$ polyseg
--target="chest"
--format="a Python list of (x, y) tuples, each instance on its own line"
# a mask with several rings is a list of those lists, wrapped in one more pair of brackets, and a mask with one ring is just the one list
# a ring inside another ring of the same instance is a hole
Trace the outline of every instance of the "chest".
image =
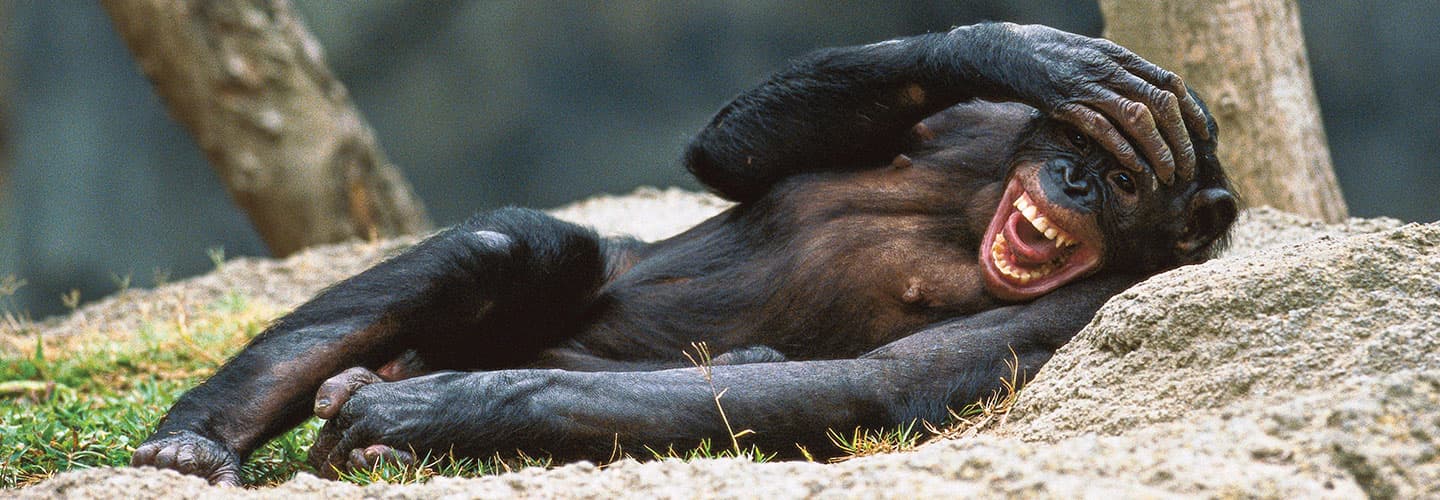
[(852, 228), (829, 228), (801, 240), (782, 265), (775, 266), (768, 272), (776, 278), (776, 289), (757, 307), (761, 330), (769, 330), (782, 351), (817, 357), (858, 355), (903, 337), (937, 321), (971, 314), (997, 305), (985, 291), (975, 251), (963, 238), (945, 238), (923, 222), (892, 218), (883, 226), (871, 221), (857, 221)]
[(675, 238), (652, 245), (639, 254), (636, 266), (610, 284), (595, 307), (589, 338), (647, 345), (647, 357), (679, 352), (694, 342), (705, 341), (717, 352), (752, 345), (770, 346), (793, 359), (845, 358), (862, 354), (941, 320), (971, 314), (998, 305), (985, 291), (978, 263), (979, 236), (987, 217), (997, 202), (975, 188), (918, 167), (907, 171), (865, 172), (843, 175), (801, 176), (783, 183), (766, 200), (734, 209)]

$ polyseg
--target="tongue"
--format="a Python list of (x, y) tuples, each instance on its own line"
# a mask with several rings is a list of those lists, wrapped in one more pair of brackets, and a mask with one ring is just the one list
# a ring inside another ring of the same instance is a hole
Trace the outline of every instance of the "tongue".
[(1016, 259), (1016, 263), (1020, 264), (1037, 266), (1053, 260), (1060, 256), (1062, 252), (1056, 245), (1055, 241), (1048, 239), (1017, 211), (1011, 214), (1004, 227), (1005, 238)]

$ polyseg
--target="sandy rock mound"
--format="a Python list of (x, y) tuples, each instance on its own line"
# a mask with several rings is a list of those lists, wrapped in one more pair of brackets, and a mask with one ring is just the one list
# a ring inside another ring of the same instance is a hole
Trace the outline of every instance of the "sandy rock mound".
[[(1440, 497), (1440, 272), (1440, 224), (1403, 226), (1388, 220), (1356, 220), (1344, 225), (1322, 225), (1264, 209), (1247, 211), (1237, 229), (1235, 245), (1224, 258), (1160, 275), (1114, 298), (1078, 337), (1058, 354), (1026, 390), (1008, 425), (977, 438), (937, 442), (912, 452), (858, 459), (835, 465), (800, 463), (757, 464), (732, 460), (616, 464), (601, 470), (587, 463), (474, 479), (437, 479), (424, 485), (359, 487), (303, 476), (271, 490), (223, 490), (234, 496), (505, 497), (766, 497), (845, 496), (899, 498), (968, 496), (978, 494), (1041, 496), (1125, 496)], [(198, 480), (154, 470), (114, 469), (71, 472), (20, 492), (20, 497), (87, 496), (158, 496), (192, 498), (222, 493)], [(696, 219), (670, 221), (682, 227), (724, 207), (712, 199), (650, 191), (650, 200), (672, 196), (674, 211)], [(592, 220), (636, 221), (651, 215), (611, 200), (565, 215), (606, 214)]]
[[(1112, 299), (1082, 333), (1045, 367), (1045, 374), (1027, 389), (1006, 435), (1026, 440), (1064, 443), (1081, 436), (1100, 434), (1137, 438), (1141, 434), (1189, 436), (1192, 443), (1221, 443), (1248, 454), (1253, 466), (1294, 466), (1302, 477), (1333, 485), (1353, 481), (1369, 495), (1440, 493), (1440, 467), (1435, 440), (1440, 437), (1440, 223), (1350, 237), (1323, 236), (1298, 245), (1262, 249), (1157, 276)], [(1174, 454), (1190, 453), (1182, 440)]]
[(1024, 429), (1034, 439), (1049, 439), (1093, 432), (1116, 434), (1140, 424), (1174, 420), (1199, 410), (1218, 409), (1253, 399), (1289, 398), (1302, 391), (1333, 391), (1336, 382), (1363, 377), (1376, 377), (1402, 369), (1440, 369), (1440, 259), (1440, 225), (1412, 225), (1397, 230), (1348, 238), (1323, 237), (1300, 245), (1258, 251), (1241, 258), (1221, 259), (1159, 275), (1113, 298), (1097, 315), (1097, 319), (1045, 368), (1049, 376), (1029, 387), (1023, 407), (1033, 429)]

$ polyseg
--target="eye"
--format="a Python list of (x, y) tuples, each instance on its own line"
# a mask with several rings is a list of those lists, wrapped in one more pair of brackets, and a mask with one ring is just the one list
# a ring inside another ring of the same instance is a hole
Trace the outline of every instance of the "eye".
[(1071, 128), (1066, 131), (1067, 138), (1073, 147), (1082, 152), (1088, 152), (1091, 145), (1091, 141), (1089, 137), (1084, 134), (1077, 129)]
[(1115, 172), (1109, 176), (1110, 181), (1119, 189), (1129, 194), (1133, 194), (1136, 192), (1134, 182), (1130, 175), (1125, 172)]

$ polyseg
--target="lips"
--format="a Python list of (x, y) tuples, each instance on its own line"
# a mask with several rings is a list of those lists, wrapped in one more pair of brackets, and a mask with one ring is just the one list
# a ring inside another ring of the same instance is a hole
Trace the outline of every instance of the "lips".
[(1098, 268), (1102, 246), (1096, 237), (1088, 238), (1060, 223), (1062, 219), (1074, 223), (1079, 217), (1063, 213), (1064, 209), (1051, 205), (1043, 197), (1031, 195), (1018, 177), (1010, 182), (985, 237), (980, 257), (988, 291), (1000, 298), (1010, 300), (1027, 300), (1035, 298)]

